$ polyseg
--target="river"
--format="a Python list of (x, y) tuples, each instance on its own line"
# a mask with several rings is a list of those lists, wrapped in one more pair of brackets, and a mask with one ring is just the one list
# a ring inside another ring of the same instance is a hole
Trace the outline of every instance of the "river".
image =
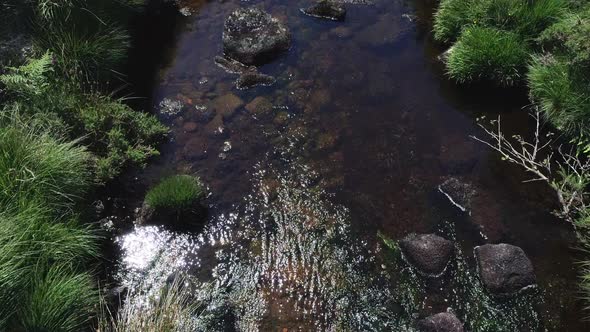
[[(122, 228), (113, 234), (116, 262), (109, 267), (111, 277), (120, 284), (133, 285), (140, 279), (146, 289), (157, 288), (173, 273), (183, 270), (199, 281), (192, 293), (203, 309), (195, 323), (201, 330), (286, 331), (339, 330), (409, 331), (415, 319), (451, 308), (475, 331), (585, 331), (590, 325), (584, 323), (576, 282), (574, 236), (570, 228), (549, 213), (556, 203), (550, 192), (540, 184), (523, 184), (528, 175), (468, 136), (483, 135), (475, 119), (502, 115), (507, 133), (526, 133), (533, 125), (522, 108), (528, 103), (525, 90), (499, 90), (484, 86), (459, 86), (447, 80), (438, 57), (445, 49), (431, 40), (432, 16), (437, 2), (392, 0), (348, 1), (346, 21), (334, 22), (307, 17), (298, 10), (310, 2), (278, 0), (226, 1), (179, 0), (180, 11), (168, 5), (155, 4), (137, 21), (129, 77), (138, 95), (149, 97), (136, 102), (157, 113), (171, 128), (170, 141), (162, 146), (162, 153), (145, 170), (126, 175), (115, 185), (107, 207)], [(277, 78), (275, 85), (244, 90), (234, 88), (235, 76), (215, 65), (214, 58), (222, 53), (221, 37), (224, 19), (237, 7), (260, 6), (287, 24), (293, 35), (293, 46), (284, 56), (258, 69)], [(207, 222), (186, 220), (180, 229), (167, 225), (132, 226), (132, 216), (147, 190), (163, 176), (178, 173), (198, 174), (209, 189)], [(506, 302), (485, 295), (476, 276), (473, 248), (481, 244), (504, 242), (522, 247), (533, 263), (539, 284), (537, 291)], [(434, 232), (455, 240), (458, 254), (450, 271), (440, 281), (421, 277), (401, 261), (394, 259), (376, 233), (398, 240), (410, 233)], [(456, 208), (437, 188), (450, 178), (467, 184), (473, 193), (468, 214)], [(501, 321), (500, 327), (486, 327), (486, 321)]]

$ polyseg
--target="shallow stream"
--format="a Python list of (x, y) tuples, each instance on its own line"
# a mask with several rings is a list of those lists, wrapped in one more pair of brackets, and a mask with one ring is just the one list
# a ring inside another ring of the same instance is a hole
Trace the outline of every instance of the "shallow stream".
[[(432, 14), (437, 3), (423, 0), (346, 0), (348, 13), (344, 23), (306, 17), (299, 10), (310, 2), (279, 0), (227, 1), (179, 0), (179, 10), (156, 4), (138, 23), (130, 80), (147, 99), (142, 101), (171, 127), (170, 141), (163, 146), (161, 155), (143, 171), (124, 176), (108, 206), (115, 226), (127, 225), (113, 235), (118, 250), (112, 278), (127, 287), (142, 279), (144, 289), (155, 289), (178, 271), (188, 272), (199, 281), (193, 292), (202, 309), (194, 324), (201, 330), (286, 331), (411, 331), (415, 319), (452, 308), (471, 331), (587, 331), (576, 287), (574, 236), (566, 224), (550, 214), (555, 202), (550, 192), (540, 184), (522, 184), (529, 177), (520, 169), (503, 162), (489, 149), (468, 136), (483, 135), (475, 119), (484, 115), (491, 119), (501, 114), (507, 133), (526, 132), (533, 124), (522, 109), (528, 102), (524, 91), (498, 91), (485, 87), (464, 87), (447, 81), (438, 57), (445, 49), (431, 40)], [(225, 72), (213, 60), (222, 53), (221, 37), (224, 19), (237, 7), (260, 6), (289, 26), (294, 40), (289, 52), (259, 70), (278, 79), (274, 86), (237, 90), (233, 83), (237, 76)], [(184, 226), (129, 226), (146, 190), (163, 177), (175, 173), (198, 174), (209, 189), (207, 222), (203, 225), (191, 220), (182, 221)], [(539, 289), (509, 301), (490, 299), (478, 283), (472, 249), (479, 244), (506, 242), (522, 247), (534, 264)], [(413, 232), (434, 232), (455, 240), (459, 254), (443, 278), (433, 280), (419, 276), (382, 243), (377, 232), (395, 240)], [(437, 188), (452, 177), (470, 191), (469, 213), (459, 210)]]

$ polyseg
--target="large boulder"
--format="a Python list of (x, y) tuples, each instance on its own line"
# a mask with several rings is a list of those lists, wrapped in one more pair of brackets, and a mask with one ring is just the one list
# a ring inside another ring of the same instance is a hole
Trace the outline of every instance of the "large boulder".
[(454, 251), (454, 246), (452, 242), (434, 234), (410, 234), (400, 241), (400, 246), (406, 260), (418, 270), (422, 274), (430, 276), (437, 276), (443, 273)]
[(344, 21), (346, 14), (346, 9), (342, 4), (338, 3), (333, 0), (319, 0), (310, 6), (301, 10), (304, 14), (315, 17), (328, 19), (336, 21)]
[(255, 65), (262, 64), (271, 60), (279, 54), (289, 49), (291, 41), (291, 36), (289, 30), (277, 19), (258, 8), (251, 7), (239, 9), (231, 13), (225, 22), (222, 40), (224, 53), (228, 56), (246, 65)]
[(418, 321), (417, 326), (418, 330), (422, 332), (463, 332), (464, 330), (463, 325), (457, 317), (451, 313), (447, 312), (443, 312), (430, 316)]
[(485, 287), (494, 295), (510, 295), (536, 283), (536, 279), (531, 261), (520, 247), (502, 243), (503, 244), (487, 244), (475, 248), (475, 256), (477, 261), (480, 277)]

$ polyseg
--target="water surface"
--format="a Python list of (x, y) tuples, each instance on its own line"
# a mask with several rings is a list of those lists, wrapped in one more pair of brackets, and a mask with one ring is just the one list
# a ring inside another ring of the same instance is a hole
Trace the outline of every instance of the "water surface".
[[(475, 330), (494, 331), (480, 326), (487, 319), (507, 322), (503, 329), (525, 331), (584, 331), (590, 327), (582, 322), (577, 290), (571, 229), (550, 214), (555, 199), (544, 186), (521, 183), (528, 176), (519, 169), (500, 161), (497, 155), (468, 137), (481, 134), (475, 119), (502, 115), (507, 132), (524, 132), (532, 126), (522, 108), (528, 103), (524, 91), (499, 91), (486, 87), (460, 87), (447, 80), (437, 56), (445, 50), (431, 40), (431, 16), (436, 4), (428, 1), (348, 1), (346, 21), (340, 23), (306, 17), (299, 11), (308, 1), (223, 1), (181, 0), (181, 12), (154, 8), (139, 25), (137, 43), (132, 60), (137, 68), (130, 77), (148, 97), (146, 104), (171, 126), (170, 142), (163, 146), (162, 155), (144, 171), (127, 178), (117, 200), (121, 215), (131, 216), (147, 189), (162, 177), (174, 173), (198, 174), (209, 187), (209, 217), (204, 225), (186, 219), (187, 229), (179, 230), (169, 225), (131, 227), (116, 239), (121, 255), (114, 278), (125, 285), (144, 278), (144, 288), (156, 287), (177, 271), (187, 272), (198, 280), (193, 293), (203, 312), (194, 322), (202, 330), (284, 331), (339, 330), (411, 330), (413, 320), (451, 308)], [(235, 75), (226, 73), (213, 62), (222, 51), (221, 36), (224, 18), (238, 7), (260, 6), (287, 24), (293, 35), (293, 46), (287, 54), (260, 68), (261, 72), (277, 77), (276, 85), (242, 91), (234, 88)], [(534, 262), (540, 288), (509, 303), (488, 298), (476, 277), (472, 255), (474, 245), (501, 242), (520, 245)], [(435, 232), (456, 240), (459, 255), (444, 278), (435, 281), (420, 277), (381, 243), (377, 232), (395, 240), (413, 232)], [(471, 215), (460, 212), (436, 188), (451, 176), (468, 185), (476, 192), (471, 205)], [(252, 100), (262, 98), (273, 107), (265, 112), (254, 111)], [(163, 105), (175, 114), (161, 114)]]

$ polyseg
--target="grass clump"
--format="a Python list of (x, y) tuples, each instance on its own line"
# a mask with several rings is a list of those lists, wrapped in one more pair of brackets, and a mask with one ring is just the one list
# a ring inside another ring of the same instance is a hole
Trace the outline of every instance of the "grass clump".
[(563, 0), (538, 0), (534, 1), (518, 0), (443, 0), (434, 16), (434, 38), (441, 42), (450, 43), (456, 41), (465, 30), (474, 27), (487, 27), (516, 32), (525, 40), (535, 37), (548, 26), (564, 15), (567, 7), (567, 2)]
[(31, 283), (31, 291), (27, 294), (24, 305), (20, 309), (18, 315), (18, 324), (24, 331), (81, 331), (92, 317), (92, 310), (98, 298), (98, 294), (95, 287), (92, 276), (88, 273), (80, 273), (72, 272), (69, 268), (57, 265), (51, 267), (43, 274), (36, 274)]
[(145, 202), (152, 208), (179, 211), (190, 209), (200, 200), (205, 196), (205, 189), (198, 178), (190, 175), (175, 175), (164, 179), (157, 185), (148, 191), (145, 198)]
[(186, 288), (189, 280), (182, 277), (178, 277), (169, 285), (165, 285), (159, 292), (158, 296), (148, 296), (136, 293), (129, 294), (129, 295), (123, 306), (116, 315), (112, 315), (108, 309), (108, 307), (104, 307), (99, 318), (99, 325), (98, 330), (104, 332), (159, 332), (163, 331), (172, 332), (190, 332), (198, 329), (193, 321), (197, 314), (198, 305)]
[(588, 82), (580, 73), (576, 73), (570, 65), (564, 60), (550, 56), (540, 57), (535, 58), (530, 66), (528, 74), (528, 82), (531, 98), (538, 103), (547, 118), (558, 128), (576, 136), (578, 133), (585, 134), (590, 132), (590, 92)]
[(461, 83), (484, 80), (496, 82), (503, 86), (513, 86), (521, 80), (528, 56), (528, 50), (517, 34), (491, 28), (473, 27), (465, 31), (455, 45), (449, 55), (447, 63), (448, 75), (452, 78)]
[(71, 209), (73, 205), (89, 187), (91, 175), (89, 165), (91, 155), (77, 141), (63, 142), (38, 130), (21, 126), (15, 123), (0, 128), (0, 199), (0, 204), (5, 207), (33, 199), (56, 209)]

